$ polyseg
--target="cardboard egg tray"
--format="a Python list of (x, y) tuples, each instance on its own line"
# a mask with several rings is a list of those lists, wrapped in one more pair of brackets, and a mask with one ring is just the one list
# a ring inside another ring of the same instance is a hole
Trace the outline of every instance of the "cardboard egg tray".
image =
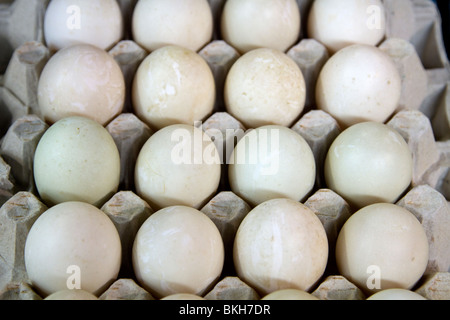
[[(384, 0), (387, 11), (387, 28), (385, 41), (380, 45), (394, 60), (403, 79), (402, 97), (397, 111), (387, 124), (400, 132), (407, 142), (413, 154), (414, 166), (412, 185), (399, 200), (397, 204), (409, 210), (417, 216), (426, 230), (430, 247), (429, 263), (423, 278), (414, 289), (428, 299), (450, 299), (450, 159), (450, 68), (444, 46), (439, 11), (433, 2), (426, 0)], [(37, 100), (37, 84), (41, 71), (50, 57), (43, 35), (43, 19), (48, 0), (1, 0), (0, 5), (0, 207), (0, 299), (41, 299), (28, 280), (25, 268), (23, 254), (26, 237), (33, 223), (48, 208), (40, 200), (33, 181), (33, 158), (35, 149), (40, 139), (49, 126), (40, 118)], [(154, 132), (134, 114), (130, 96), (130, 86), (136, 70), (148, 53), (136, 44), (130, 37), (130, 20), (136, 0), (118, 0), (122, 8), (126, 24), (125, 38), (109, 51), (122, 68), (127, 85), (128, 93), (124, 111), (107, 126), (121, 153), (122, 169), (120, 189), (101, 209), (111, 217), (120, 232), (123, 249), (123, 263), (119, 278), (100, 298), (150, 300), (154, 298), (141, 287), (134, 277), (131, 261), (131, 247), (138, 228), (154, 210), (135, 193), (133, 177), (135, 161), (141, 147)], [(324, 300), (359, 300), (367, 297), (363, 291), (338, 273), (334, 260), (334, 244), (341, 227), (354, 211), (339, 195), (326, 187), (323, 177), (322, 167), (329, 146), (342, 130), (331, 116), (315, 108), (314, 89), (319, 72), (329, 57), (327, 50), (317, 40), (305, 38), (304, 27), (300, 41), (286, 53), (302, 68), (307, 86), (307, 98), (305, 112), (292, 128), (307, 140), (315, 154), (318, 170), (315, 188), (303, 203), (316, 212), (326, 229), (330, 245), (329, 263), (325, 274), (311, 291), (316, 296)], [(238, 278), (233, 267), (232, 254), (233, 239), (239, 224), (251, 208), (246, 202), (230, 191), (224, 164), (221, 184), (217, 193), (202, 209), (217, 225), (223, 237), (226, 250), (225, 263), (222, 276), (203, 297), (213, 300), (255, 300), (260, 298), (259, 293)], [(209, 0), (217, 24), (213, 40), (199, 52), (209, 64), (215, 77), (218, 92), (214, 113), (203, 122), (203, 130), (216, 129), (223, 133), (223, 139), (215, 139), (218, 148), (223, 148), (225, 139), (235, 139), (225, 135), (227, 129), (245, 129), (242, 124), (226, 112), (222, 91), (227, 73), (239, 56), (238, 52), (220, 38), (219, 22), (224, 0)], [(298, 0), (304, 26), (312, 0)]]

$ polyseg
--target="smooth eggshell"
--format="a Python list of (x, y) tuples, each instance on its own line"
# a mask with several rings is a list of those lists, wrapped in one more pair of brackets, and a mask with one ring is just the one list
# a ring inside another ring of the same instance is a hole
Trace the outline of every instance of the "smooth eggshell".
[(320, 72), (316, 87), (316, 99), (318, 108), (329, 113), (344, 127), (367, 121), (385, 122), (396, 110), (400, 101), (402, 86), (400, 75), (393, 61), (388, 55), (378, 48), (366, 45), (352, 45), (341, 50), (331, 57)]
[(403, 138), (398, 132), (386, 125), (373, 122), (367, 122), (350, 127), (338, 136), (329, 149), (326, 159), (324, 170), (327, 186), (339, 194), (356, 207), (360, 208), (378, 202), (395, 202), (411, 184), (413, 163), (411, 151)]
[(318, 298), (306, 292), (301, 290), (291, 289), (283, 289), (285, 290), (281, 290), (273, 292), (267, 295), (260, 300), (319, 300)]
[(202, 120), (213, 112), (216, 94), (215, 81), (210, 68), (204, 59), (195, 52), (178, 46), (166, 46), (151, 53), (140, 65), (135, 76), (132, 95), (136, 113), (141, 119), (152, 127), (158, 129), (175, 124), (185, 124), (194, 125), (194, 122)]
[(199, 208), (216, 192), (220, 182), (221, 172), (221, 162), (216, 147), (209, 137), (202, 130), (189, 125), (173, 125), (160, 130), (147, 141), (141, 150), (136, 163), (135, 172), (135, 182), (138, 194), (151, 204), (153, 208), (160, 208), (177, 205), (182, 205)]
[(354, 44), (365, 44), (374, 46), (380, 43), (385, 35), (386, 24), (385, 17), (385, 9), (381, 0), (314, 0), (309, 13), (308, 22), (308, 36), (317, 40), (325, 45), (332, 54), (348, 46)]
[(207, 300), (197, 295), (192, 294), (178, 293), (180, 294), (175, 294), (167, 296), (161, 299), (162, 300), (180, 300), (184, 301), (191, 300)]
[(106, 125), (123, 110), (125, 98), (125, 83), (123, 74), (117, 62), (105, 51), (90, 45), (75, 45), (58, 51), (48, 62), (44, 68), (40, 77), (38, 87), (38, 99), (40, 110), (46, 121), (53, 123), (66, 117), (73, 116), (84, 116), (95, 120), (101, 124)]
[(193, 208), (181, 206), (174, 206), (160, 210), (147, 219), (138, 231), (133, 248), (133, 264), (136, 276), (140, 284), (157, 297), (163, 297), (180, 293), (202, 295), (218, 278), (222, 271), (224, 260), (224, 245), (220, 234), (214, 223), (203, 213)]
[(386, 289), (388, 290), (383, 290), (370, 296), (367, 300), (427, 300), (426, 298), (415, 292), (409, 290), (403, 289)]
[(262, 0), (258, 1), (250, 0), (227, 0), (225, 4), (222, 15), (221, 28), (223, 39), (239, 51), (243, 53), (259, 48), (272, 48), (284, 52), (290, 48), (299, 38), (301, 27), (301, 21), (300, 10), (296, 0)]
[(295, 289), (307, 291), (318, 281), (325, 271), (328, 259), (328, 242), (324, 227), (314, 212), (299, 202), (288, 199), (274, 199), (263, 203), (252, 210), (242, 222), (237, 232), (234, 245), (234, 262), (238, 276), (244, 281), (264, 295), (283, 289)]
[(304, 109), (306, 98), (306, 91), (305, 82), (302, 72), (296, 63), (284, 53), (274, 49), (262, 48), (248, 52), (237, 60), (230, 70), (226, 79), (224, 95), (227, 111), (243, 123), (248, 128), (256, 128), (266, 125), (279, 125), (290, 127), (301, 114)]
[[(418, 219), (411, 213), (405, 209), (393, 204), (382, 203), (365, 207), (354, 214), (344, 225), (339, 234), (336, 245), (336, 262), (341, 275), (345, 277), (365, 291), (373, 294), (378, 291), (392, 288), (411, 289), (422, 276), (428, 263), (428, 256), (429, 248), (426, 234)], [(378, 281), (380, 286), (376, 287)]]
[(66, 290), (62, 290), (54, 293), (46, 297), (44, 300), (55, 300), (59, 301), (64, 300), (73, 301), (78, 300), (82, 301), (93, 300), (99, 300), (96, 296), (91, 293), (84, 290), (78, 289), (68, 289)]
[(232, 154), (232, 162), (228, 166), (229, 178), (232, 191), (253, 205), (257, 205), (268, 200), (282, 197), (300, 201), (311, 191), (315, 183), (316, 171), (315, 159), (310, 147), (300, 135), (288, 128), (280, 126), (264, 126), (249, 132), (240, 140)]
[[(79, 282), (81, 289), (94, 294), (99, 294), (117, 278), (121, 264), (121, 241), (116, 228), (111, 220), (99, 209), (83, 202), (65, 202), (49, 209), (40, 216), (33, 225), (27, 237), (25, 248), (25, 262), (27, 273), (32, 282), (33, 286), (45, 295), (68, 289), (68, 283), (73, 284), (72, 280), (79, 276)], [(72, 266), (78, 268), (78, 272), (73, 270)]]
[(96, 122), (90, 119), (81, 117), (70, 117), (58, 121), (47, 130), (39, 142), (34, 157), (34, 176), (38, 192), (43, 200), (50, 205), (68, 201), (81, 201), (100, 206), (118, 190), (120, 176), (120, 154), (113, 139), (106, 129)]
[(73, 45), (82, 44), (88, 44), (93, 45), (105, 50), (109, 50), (112, 46), (121, 40), (123, 33), (123, 17), (117, 0), (51, 0), (46, 11), (44, 23), (44, 32), (46, 43), (51, 51), (56, 51)]
[(167, 45), (175, 45), (184, 47), (197, 52), (211, 40), (213, 31), (213, 19), (211, 9), (207, 0), (139, 0), (136, 5), (132, 20), (132, 30), (134, 40), (140, 45), (149, 51), (153, 51)]

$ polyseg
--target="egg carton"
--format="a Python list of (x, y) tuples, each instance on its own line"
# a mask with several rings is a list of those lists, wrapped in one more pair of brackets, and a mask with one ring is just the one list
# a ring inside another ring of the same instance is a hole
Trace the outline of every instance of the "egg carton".
[[(397, 111), (387, 124), (398, 131), (406, 140), (413, 154), (414, 164), (412, 185), (397, 203), (414, 213), (425, 228), (430, 245), (430, 257), (427, 270), (415, 290), (429, 299), (450, 299), (450, 148), (450, 69), (444, 46), (439, 11), (430, 0), (383, 0), (387, 10), (386, 40), (379, 46), (393, 58), (402, 78), (402, 97)], [(26, 273), (23, 254), (27, 234), (34, 222), (48, 207), (40, 201), (33, 179), (33, 158), (38, 142), (49, 126), (40, 117), (37, 99), (37, 85), (40, 74), (51, 54), (44, 44), (42, 22), (48, 0), (0, 1), (0, 71), (0, 168), (0, 228), (0, 297), (4, 299), (42, 299), (33, 290)], [(136, 70), (148, 53), (130, 38), (130, 19), (136, 0), (119, 0), (127, 26), (124, 39), (109, 51), (122, 68), (128, 89), (124, 112), (107, 126), (121, 153), (121, 179), (119, 191), (101, 209), (110, 216), (120, 233), (123, 249), (123, 264), (118, 279), (100, 298), (105, 300), (129, 297), (148, 300), (154, 298), (135, 281), (131, 263), (131, 247), (138, 228), (153, 212), (152, 208), (134, 192), (134, 164), (141, 147), (154, 132), (134, 114), (129, 91)], [(334, 244), (341, 227), (354, 211), (339, 195), (326, 187), (322, 170), (325, 157), (332, 142), (342, 131), (335, 119), (326, 113), (315, 109), (314, 93), (315, 83), (320, 71), (330, 56), (325, 47), (314, 39), (307, 39), (303, 33), (300, 41), (286, 53), (299, 65), (304, 75), (307, 89), (306, 109), (292, 129), (304, 137), (313, 150), (318, 168), (315, 188), (304, 203), (317, 213), (326, 230), (330, 245), (329, 264), (323, 277), (312, 290), (313, 295), (325, 300), (366, 299), (366, 293), (339, 274), (334, 263)], [(257, 292), (237, 277), (232, 260), (232, 244), (239, 224), (252, 208), (229, 189), (225, 164), (218, 193), (201, 210), (213, 220), (221, 232), (225, 246), (225, 262), (222, 278), (204, 295), (208, 300), (253, 300), (261, 298)], [(222, 91), (227, 73), (241, 54), (220, 38), (219, 21), (224, 0), (209, 0), (216, 23), (213, 41), (198, 52), (212, 68), (218, 90), (214, 113), (200, 125), (206, 131), (222, 132), (222, 139), (215, 139), (216, 146), (226, 155), (226, 143), (240, 137), (227, 135), (227, 129), (243, 133), (247, 128), (226, 112)], [(304, 28), (311, 0), (299, 0)]]

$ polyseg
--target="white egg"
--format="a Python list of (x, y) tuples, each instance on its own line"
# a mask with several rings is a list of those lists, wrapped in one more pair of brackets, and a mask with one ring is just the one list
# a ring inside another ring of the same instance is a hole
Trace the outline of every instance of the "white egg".
[(382, 0), (342, 0), (338, 1), (332, 0), (314, 0), (309, 13), (308, 22), (308, 36), (317, 40), (325, 45), (332, 54), (350, 45), (355, 44), (377, 45), (384, 39), (386, 27), (385, 14), (385, 9)]
[(197, 52), (211, 40), (213, 32), (213, 18), (210, 6), (207, 0), (139, 0), (136, 5), (132, 20), (132, 28), (134, 40), (140, 45), (149, 51), (153, 51), (164, 46), (171, 45), (175, 45), (184, 47)]
[(300, 201), (311, 191), (315, 183), (316, 171), (315, 159), (310, 147), (304, 139), (299, 134), (288, 128), (280, 126), (263, 126), (248, 133), (239, 141), (232, 155), (232, 161), (228, 168), (231, 190), (244, 199), (250, 204), (255, 206), (268, 200), (282, 197)]
[(301, 29), (301, 21), (300, 10), (297, 1), (293, 0), (227, 0), (225, 4), (222, 15), (221, 28), (223, 39), (239, 51), (243, 53), (259, 48), (272, 48), (285, 52), (298, 40)]
[(237, 60), (230, 70), (226, 79), (224, 94), (225, 103), (228, 112), (239, 120), (248, 128), (256, 128), (266, 125), (279, 125), (290, 127), (300, 116), (304, 109), (306, 98), (306, 91), (305, 82), (302, 72), (296, 63), (284, 53), (274, 49), (262, 48), (248, 52)]
[(352, 45), (341, 50), (331, 57), (320, 72), (316, 87), (316, 100), (318, 108), (329, 113), (345, 128), (360, 122), (369, 121), (385, 122), (396, 110), (400, 101), (402, 86), (400, 75), (393, 61), (388, 55), (378, 48), (366, 45)]
[(173, 125), (160, 130), (147, 141), (141, 150), (136, 163), (135, 174), (135, 182), (138, 194), (155, 208), (162, 208), (177, 205), (183, 205), (198, 208), (204, 205), (207, 200), (214, 195), (219, 186), (221, 174), (221, 162), (216, 147), (209, 137), (202, 130), (190, 125)]
[(367, 122), (352, 126), (339, 135), (330, 147), (325, 162), (324, 171), (327, 186), (339, 194), (355, 207), (360, 208), (374, 203), (385, 202), (394, 203), (411, 184), (413, 163), (411, 151), (403, 138), (398, 132), (386, 125), (374, 122)]
[(136, 236), (133, 248), (133, 264), (135, 273), (139, 283), (157, 297), (164, 297), (176, 294), (188, 294), (201, 295), (215, 283), (222, 271), (224, 260), (224, 245), (220, 234), (214, 223), (203, 213), (193, 208), (181, 206), (175, 206), (159, 210), (144, 222)]
[(184, 301), (191, 300), (207, 300), (197, 295), (191, 294), (180, 293), (178, 294), (173, 294), (165, 297), (160, 300), (180, 300)]
[(51, 208), (42, 214), (33, 225), (26, 240), (25, 251), (25, 260), (26, 270), (34, 288), (44, 295), (49, 295), (67, 289), (80, 289), (96, 295), (101, 293), (117, 278), (121, 264), (121, 241), (116, 228), (108, 216), (99, 209), (91, 205), (80, 202), (66, 202)]
[(307, 292), (301, 290), (293, 289), (283, 289), (285, 290), (281, 290), (273, 292), (267, 295), (260, 300), (319, 300), (318, 298)]
[(404, 289), (386, 289), (388, 290), (383, 290), (376, 293), (370, 296), (367, 300), (428, 300), (416, 292)]
[(234, 262), (238, 276), (244, 281), (264, 295), (283, 289), (295, 289), (307, 291), (320, 279), (324, 272), (328, 261), (328, 242), (326, 233), (322, 224), (314, 212), (299, 202), (288, 199), (274, 199), (263, 203), (252, 210), (244, 219), (238, 229), (234, 244)]
[(215, 82), (211, 69), (203, 58), (198, 54), (190, 50), (177, 46), (166, 46), (151, 53), (140, 65), (135, 76), (132, 95), (136, 114), (145, 122), (153, 128), (158, 129), (175, 124), (185, 124), (194, 125), (194, 121), (201, 121), (213, 112), (216, 95)]
[(90, 45), (76, 45), (58, 51), (48, 62), (44, 68), (40, 77), (38, 87), (38, 100), (41, 113), (47, 122), (53, 123), (66, 117), (73, 116), (84, 116), (95, 120), (105, 126), (123, 110), (125, 98), (125, 83), (123, 74), (117, 62), (105, 51)]
[(427, 237), (419, 220), (411, 213), (402, 207), (392, 204), (381, 203), (368, 206), (355, 213), (344, 225), (339, 234), (336, 245), (336, 261), (340, 274), (366, 292), (371, 293), (393, 288), (410, 289), (420, 280), (427, 266), (429, 249)]
[(58, 121), (47, 130), (39, 142), (34, 157), (34, 176), (37, 189), (43, 201), (50, 205), (70, 201), (81, 201), (100, 206), (106, 201), (117, 191), (120, 177), (120, 158), (118, 149), (113, 139), (107, 130), (99, 124), (91, 119), (80, 117), (70, 117)]
[(88, 44), (93, 45), (105, 50), (109, 49), (121, 40), (123, 33), (123, 17), (119, 6), (116, 0), (51, 0), (46, 11), (44, 22), (44, 34), (47, 46), (52, 51), (56, 51), (73, 45), (82, 44)]
[(46, 297), (44, 300), (55, 300), (59, 301), (64, 300), (72, 301), (79, 300), (83, 301), (92, 300), (99, 300), (96, 296), (91, 293), (84, 290), (78, 289), (65, 289), (67, 290), (62, 290), (54, 293)]

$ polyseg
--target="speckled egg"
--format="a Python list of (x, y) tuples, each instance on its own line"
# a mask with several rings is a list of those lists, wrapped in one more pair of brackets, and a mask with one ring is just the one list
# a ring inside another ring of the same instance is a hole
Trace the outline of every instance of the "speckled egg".
[(204, 59), (196, 53), (188, 49), (177, 46), (166, 46), (151, 53), (141, 64), (136, 73), (134, 81), (132, 95), (135, 111), (139, 118), (152, 127), (158, 130), (167, 126), (177, 124), (184, 124), (193, 125), (197, 121), (204, 120), (208, 115), (212, 114), (216, 97), (215, 81), (210, 68)]
[(243, 123), (246, 128), (256, 128), (266, 125), (279, 125), (289, 127), (298, 119), (304, 109), (306, 98), (306, 92), (305, 81), (301, 70), (295, 62), (284, 53), (274, 49), (263, 48), (250, 51), (236, 61), (229, 72), (225, 84), (224, 95), (226, 107), (228, 112)]

